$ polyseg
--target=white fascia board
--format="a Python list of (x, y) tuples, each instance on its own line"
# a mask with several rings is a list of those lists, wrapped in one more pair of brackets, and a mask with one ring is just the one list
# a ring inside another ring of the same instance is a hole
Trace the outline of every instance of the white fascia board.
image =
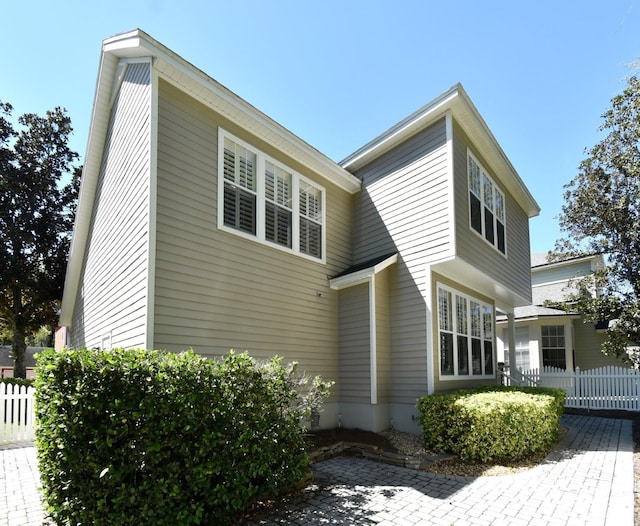
[(417, 131), (426, 127), (446, 112), (452, 99), (457, 95), (458, 84), (398, 123), (371, 141), (343, 160), (339, 164), (345, 168), (353, 171), (358, 169), (417, 132)]
[(426, 128), (450, 112), (456, 122), (461, 126), (490, 165), (490, 170), (508, 191), (512, 194), (529, 217), (536, 217), (540, 212), (540, 208), (525, 185), (460, 83), (458, 83), (448, 90), (343, 160), (339, 164), (353, 173), (402, 142)]
[(225, 116), (262, 140), (272, 145), (334, 184), (352, 194), (360, 190), (362, 182), (349, 172), (221, 84), (205, 73), (140, 30), (136, 30), (105, 41), (104, 50), (122, 58), (129, 58), (143, 56), (150, 56), (154, 58), (154, 66), (164, 79), (186, 92), (204, 104)]
[(334, 290), (340, 290), (361, 284), (369, 281), (374, 274), (372, 267), (357, 272), (329, 280), (330, 288)]
[[(103, 41), (82, 175), (79, 199), (66, 274), (59, 324), (70, 328), (76, 300), (100, 170), (113, 99), (114, 91), (117, 87), (118, 64), (122, 61), (149, 60), (163, 78), (184, 89), (186, 85), (190, 94), (200, 94), (196, 97), (209, 106), (221, 111), (219, 106), (225, 109), (224, 113), (264, 141), (272, 144), (328, 180), (352, 194), (360, 190), (361, 181), (319, 152), (233, 93), (137, 28), (132, 31), (114, 36)], [(282, 144), (288, 145), (288, 149), (282, 148)]]
[[(517, 324), (521, 324), (523, 322), (528, 322), (546, 320), (557, 320), (560, 322), (564, 322), (570, 320), (574, 320), (582, 318), (579, 314), (558, 314), (556, 315), (532, 315), (519, 318), (515, 316), (514, 320)], [(501, 320), (496, 320), (496, 326), (500, 325), (504, 325), (508, 323), (508, 319), (503, 319)]]
[(539, 215), (541, 209), (526, 186), (486, 123), (462, 86), (458, 85), (458, 96), (455, 100), (452, 108), (454, 116), (479, 149), (481, 154), (490, 162), (490, 168), (498, 179), (517, 201), (530, 218)]
[(553, 262), (540, 264), (541, 265), (532, 266), (532, 272), (537, 271), (542, 271), (555, 268), (566, 266), (571, 266), (578, 262), (587, 261), (591, 260), (592, 264), (597, 266), (604, 265), (604, 259), (602, 254), (591, 254), (589, 255), (581, 256)]
[(59, 325), (65, 327), (71, 327), (73, 312), (78, 291), (83, 262), (89, 231), (101, 165), (104, 146), (108, 129), (111, 108), (110, 103), (118, 68), (118, 59), (102, 51), (97, 80), (86, 150), (81, 178), (81, 182), (72, 238), (67, 266), (59, 320)]

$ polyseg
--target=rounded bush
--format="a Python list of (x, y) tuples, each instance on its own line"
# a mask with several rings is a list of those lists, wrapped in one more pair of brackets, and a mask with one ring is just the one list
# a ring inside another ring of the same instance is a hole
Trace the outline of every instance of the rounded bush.
[(422, 397), (417, 404), (419, 410), (425, 447), (435, 451), (454, 453), (464, 460), (480, 462), (514, 460), (548, 450), (557, 439), (566, 394), (561, 389), (490, 387)]

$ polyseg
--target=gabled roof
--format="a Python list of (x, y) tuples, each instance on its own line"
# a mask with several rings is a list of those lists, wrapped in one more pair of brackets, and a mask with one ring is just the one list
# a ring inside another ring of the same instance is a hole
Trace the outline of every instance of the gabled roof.
[(570, 266), (580, 262), (591, 261), (594, 266), (599, 267), (604, 266), (604, 258), (603, 254), (589, 254), (556, 261), (548, 261), (547, 257), (547, 253), (531, 253), (531, 262), (532, 270), (538, 270), (544, 268), (544, 269), (558, 267)]
[(245, 129), (249, 132), (349, 193), (358, 192), (362, 182), (346, 170), (222, 85), (141, 30), (135, 30), (114, 36), (103, 41), (89, 134), (82, 175), (81, 186), (68, 265), (60, 319), (60, 325), (70, 326), (72, 314), (79, 284), (83, 258), (87, 242), (111, 111), (123, 71), (119, 66), (121, 60), (139, 61), (148, 59), (152, 64), (155, 72), (162, 78)]
[[(158, 42), (140, 29), (106, 39), (103, 43), (103, 63), (108, 60), (131, 59), (152, 57), (154, 68), (164, 79), (169, 81), (193, 97), (241, 126), (251, 133), (319, 174), (343, 189), (353, 193), (360, 189), (360, 181), (333, 161), (240, 97), (175, 53)], [(96, 107), (101, 102), (96, 94)]]
[(340, 162), (340, 165), (352, 172), (356, 171), (443, 117), (450, 111), (455, 120), (463, 129), (489, 163), (494, 173), (503, 185), (513, 196), (529, 217), (538, 216), (540, 208), (502, 149), (462, 86), (458, 83), (448, 90), (368, 143)]

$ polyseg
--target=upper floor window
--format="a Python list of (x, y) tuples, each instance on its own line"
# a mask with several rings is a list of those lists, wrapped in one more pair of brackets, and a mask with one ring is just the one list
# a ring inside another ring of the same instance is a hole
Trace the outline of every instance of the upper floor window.
[(219, 172), (223, 175), (219, 179), (219, 226), (225, 230), (266, 242), (285, 250), (319, 259), (324, 258), (325, 220), (325, 192), (323, 188), (283, 165), (257, 149), (220, 129), (219, 138), (220, 149), (219, 162)]
[(438, 317), (439, 339), (440, 375), (442, 379), (451, 378), (494, 377), (494, 310), (492, 306), (443, 285), (438, 285)]
[(490, 176), (469, 152), (468, 157), (468, 177), (470, 212), (470, 225), (477, 232), (488, 242), (502, 253), (506, 254), (505, 223), (505, 196)]

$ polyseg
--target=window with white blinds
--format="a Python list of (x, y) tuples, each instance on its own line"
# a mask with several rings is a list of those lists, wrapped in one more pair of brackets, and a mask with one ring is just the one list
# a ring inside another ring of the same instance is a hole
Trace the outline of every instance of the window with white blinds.
[(255, 148), (221, 129), (219, 136), (220, 151), (219, 169), (222, 176), (219, 182), (219, 210), (218, 219), (220, 228), (270, 244), (279, 248), (316, 259), (324, 259), (325, 193), (324, 189)]
[(456, 378), (460, 379), (465, 378), (494, 377), (494, 310), (492, 306), (443, 285), (438, 285), (438, 317), (439, 339), (440, 379)]
[(479, 234), (489, 243), (502, 253), (506, 255), (505, 200), (504, 195), (489, 175), (470, 152), (468, 152), (468, 182), (469, 190), (470, 222), (471, 228)]
[(255, 235), (256, 231), (256, 154), (226, 138), (224, 140), (223, 161), (224, 187), (224, 224), (233, 228)]

